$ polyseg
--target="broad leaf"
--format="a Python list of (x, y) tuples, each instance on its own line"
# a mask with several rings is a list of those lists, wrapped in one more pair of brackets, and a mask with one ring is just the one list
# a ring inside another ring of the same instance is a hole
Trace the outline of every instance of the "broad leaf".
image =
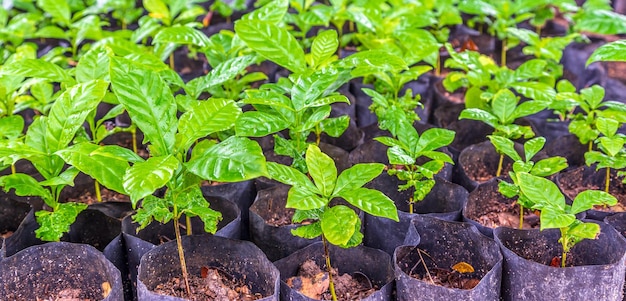
[(300, 237), (307, 239), (312, 239), (322, 235), (321, 221), (320, 223), (319, 221), (314, 223), (306, 225), (299, 226), (298, 228), (294, 229), (291, 230), (292, 235)]
[(321, 227), (325, 238), (331, 243), (335, 245), (346, 245), (356, 230), (355, 227), (359, 219), (356, 213), (351, 209), (343, 205), (339, 205), (327, 209), (324, 213), (321, 220)]
[(492, 101), (492, 113), (499, 119), (500, 123), (505, 124), (511, 123), (515, 120), (512, 120), (513, 113), (517, 105), (517, 99), (515, 95), (511, 91), (507, 89), (502, 89), (495, 94)]
[(41, 186), (34, 178), (28, 175), (20, 173), (15, 173), (17, 174), (13, 174), (0, 177), (0, 184), (8, 193), (11, 189), (15, 189), (15, 194), (19, 196), (39, 196), (49, 205), (54, 199), (50, 192), (46, 189)]
[(319, 191), (307, 176), (296, 169), (292, 167), (273, 162), (266, 162), (268, 174), (270, 178), (280, 182), (294, 187), (299, 190), (305, 190), (313, 194), (319, 194)]
[(74, 222), (80, 212), (87, 208), (87, 204), (69, 202), (67, 203), (59, 203), (54, 212), (43, 210), (38, 211), (35, 213), (36, 219), (40, 226), (35, 232), (37, 237), (45, 241), (59, 241), (61, 237), (64, 233), (68, 232), (70, 227)]
[(609, 43), (605, 44), (596, 49), (591, 55), (587, 61), (586, 65), (599, 61), (626, 61), (626, 40), (619, 40)]
[(165, 44), (168, 43), (172, 43), (180, 45), (191, 45), (196, 46), (200, 48), (205, 48), (211, 45), (212, 43), (204, 33), (196, 29), (186, 26), (175, 26), (171, 27), (167, 27), (160, 30), (156, 35), (153, 40), (153, 44), (161, 43)]
[(235, 131), (238, 136), (251, 137), (263, 137), (280, 131), (287, 128), (290, 124), (290, 122), (286, 120), (279, 114), (256, 111), (246, 111), (236, 120), (235, 127)]
[(211, 99), (199, 102), (181, 116), (178, 122), (179, 139), (180, 143), (177, 147), (182, 151), (187, 150), (196, 140), (207, 136), (212, 133), (226, 130), (231, 128), (241, 113), (241, 110), (233, 100), (221, 99)]
[(345, 190), (339, 195), (351, 204), (360, 209), (372, 215), (391, 219), (397, 222), (399, 221), (398, 216), (397, 209), (393, 201), (388, 197), (378, 190), (363, 188), (359, 188), (352, 190)]
[[(556, 185), (552, 181), (523, 172), (518, 174), (520, 190), (526, 197), (535, 203), (540, 207), (552, 206), (564, 211), (565, 209), (565, 198)], [(543, 216), (543, 208), (542, 211)]]
[(376, 163), (363, 163), (359, 164), (356, 164), (345, 170), (338, 176), (334, 190), (332, 195), (338, 195), (345, 191), (351, 191), (361, 187), (380, 175), (384, 168), (384, 164)]
[(307, 149), (305, 158), (309, 173), (315, 184), (323, 196), (328, 196), (332, 195), (337, 179), (337, 171), (334, 160), (324, 153), (315, 145), (309, 145), (308, 149)]
[(109, 72), (108, 68), (104, 68), (104, 66), (108, 66), (110, 61), (109, 57), (112, 55), (112, 51), (108, 48), (102, 47), (97, 47), (89, 50), (81, 57), (76, 67), (76, 72), (75, 76), (78, 83), (82, 83), (94, 80), (102, 80), (109, 81)]
[(321, 208), (327, 205), (328, 201), (327, 199), (323, 198), (318, 195), (306, 190), (296, 186), (294, 186), (289, 189), (286, 205), (285, 204), (286, 208), (292, 208), (300, 210), (311, 210)]
[(493, 135), (489, 135), (488, 137), (492, 144), (495, 148), (497, 152), (506, 155), (515, 161), (522, 161), (521, 156), (517, 152), (514, 147), (514, 142), (507, 138), (501, 136)]
[(537, 176), (542, 177), (546, 177), (554, 174), (561, 171), (568, 167), (568, 164), (566, 159), (557, 155), (556, 157), (552, 157), (541, 160), (535, 163), (530, 171), (531, 174)]
[(156, 197), (152, 195), (149, 195), (144, 198), (142, 202), (142, 206), (138, 208), (136, 214), (132, 216), (133, 221), (140, 224), (138, 229), (140, 230), (146, 227), (151, 223), (153, 219), (163, 224), (167, 223), (174, 218), (173, 214), (170, 209), (170, 204), (167, 200)]
[(4, 74), (16, 76), (39, 78), (45, 79), (52, 82), (58, 82), (65, 83), (69, 86), (73, 85), (75, 82), (72, 76), (67, 71), (55, 64), (39, 59), (23, 59), (10, 64), (3, 65), (0, 74)]
[(432, 128), (423, 132), (420, 138), (418, 143), (413, 145), (413, 152), (416, 154), (426, 151), (433, 151), (445, 146), (447, 146), (453, 141), (455, 136), (455, 132), (446, 129), (436, 128)]
[(565, 213), (562, 211), (545, 208), (541, 210), (540, 221), (540, 230), (555, 228), (559, 229), (560, 228), (570, 227), (569, 226), (577, 220), (574, 214)]
[(188, 170), (204, 179), (223, 182), (235, 182), (247, 180), (267, 175), (265, 158), (261, 148), (256, 142), (246, 138), (232, 136), (218, 144), (214, 145), (207, 149), (204, 153), (186, 163)]
[(38, 6), (47, 13), (51, 15), (53, 19), (67, 26), (71, 25), (71, 12), (70, 7), (68, 1), (58, 0), (37, 0), (37, 6)]
[(311, 54), (311, 66), (316, 67), (334, 54), (337, 50), (339, 43), (337, 37), (337, 31), (330, 29), (319, 33), (312, 42), (310, 56)]
[(526, 161), (530, 161), (543, 147), (545, 145), (546, 139), (543, 137), (536, 137), (524, 143), (524, 152)]
[(133, 166), (129, 168), (123, 178), (123, 184), (124, 190), (129, 195), (134, 207), (139, 200), (151, 194), (156, 190), (164, 186), (172, 177), (177, 168), (179, 168), (179, 161), (171, 155), (166, 156), (152, 157), (147, 160), (148, 161), (135, 163)]
[(573, 201), (570, 211), (571, 214), (577, 214), (584, 211), (591, 209), (596, 205), (603, 205), (612, 206), (617, 204), (617, 199), (610, 194), (603, 191), (593, 190), (587, 190), (578, 194)]

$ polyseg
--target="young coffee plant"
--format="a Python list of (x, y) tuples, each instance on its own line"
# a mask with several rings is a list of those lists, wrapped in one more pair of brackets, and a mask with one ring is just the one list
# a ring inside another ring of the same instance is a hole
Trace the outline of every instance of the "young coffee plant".
[(558, 242), (562, 245), (561, 267), (565, 267), (567, 255), (572, 247), (584, 239), (596, 239), (600, 231), (600, 226), (596, 223), (588, 222), (584, 222), (577, 219), (576, 214), (583, 212), (592, 208), (597, 205), (611, 206), (617, 204), (617, 199), (613, 196), (603, 191), (589, 190), (584, 191), (578, 194), (570, 206), (565, 202), (565, 198), (557, 186), (550, 180), (521, 171), (518, 175), (520, 193), (533, 203), (533, 208), (540, 211), (540, 230), (555, 228), (560, 230), (561, 237)]
[[(434, 176), (443, 168), (446, 163), (454, 164), (450, 156), (445, 153), (437, 150), (448, 145), (454, 140), (455, 132), (446, 129), (432, 128), (425, 131), (420, 136), (410, 122), (405, 122), (398, 128), (397, 137), (376, 137), (375, 140), (388, 146), (387, 154), (389, 162), (392, 166), (388, 169), (388, 173), (396, 177), (406, 183), (399, 186), (397, 190), (402, 191), (412, 189), (414, 190), (412, 197), (408, 200), (409, 206), (409, 213), (413, 213), (414, 204), (421, 201), (428, 195), (435, 184)], [(420, 165), (416, 160), (425, 158), (430, 160)]]
[(567, 161), (565, 158), (558, 156), (542, 159), (536, 162), (532, 161), (533, 157), (542, 149), (546, 141), (544, 137), (537, 137), (529, 140), (524, 143), (524, 158), (522, 158), (514, 148), (514, 141), (500, 136), (490, 135), (488, 137), (498, 153), (506, 155), (514, 161), (512, 169), (508, 174), (513, 183), (502, 181), (499, 182), (498, 187), (501, 194), (509, 198), (517, 197), (517, 203), (520, 208), (519, 225), (519, 229), (523, 228), (524, 212), (525, 208), (533, 208), (534, 203), (520, 191), (518, 175), (523, 172), (540, 177), (547, 177), (555, 174), (568, 167)]
[(591, 150), (585, 153), (585, 163), (589, 166), (597, 163), (596, 168), (597, 170), (605, 168), (605, 184), (604, 191), (608, 193), (609, 191), (610, 179), (610, 173), (611, 169), (619, 170), (618, 174), (623, 177), (626, 173), (622, 170), (626, 168), (626, 149), (624, 149), (626, 142), (626, 135), (617, 132), (618, 128), (623, 124), (611, 118), (598, 117), (596, 121), (597, 130), (602, 136), (594, 140), (597, 147), (598, 151)]
[(384, 168), (384, 164), (374, 163), (357, 164), (345, 170), (338, 175), (334, 161), (314, 145), (309, 145), (306, 152), (307, 175), (291, 167), (272, 162), (267, 162), (268, 175), (273, 179), (292, 186), (288, 193), (286, 207), (296, 209), (292, 221), (297, 224), (307, 220), (312, 223), (303, 225), (291, 231), (293, 235), (309, 239), (321, 236), (324, 245), (326, 264), (330, 281), (330, 290), (333, 300), (337, 300), (332, 274), (332, 268), (328, 251), (327, 242), (343, 248), (355, 247), (361, 243), (363, 236), (361, 232), (361, 221), (354, 209), (342, 204), (331, 204), (331, 200), (338, 198), (345, 200), (351, 205), (369, 214), (399, 221), (397, 210), (392, 200), (379, 191), (361, 187), (381, 173)]

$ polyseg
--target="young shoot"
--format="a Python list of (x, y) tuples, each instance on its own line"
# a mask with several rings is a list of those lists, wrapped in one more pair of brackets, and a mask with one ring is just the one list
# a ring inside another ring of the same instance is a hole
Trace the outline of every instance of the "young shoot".
[(626, 173), (622, 170), (626, 168), (626, 149), (624, 149), (626, 142), (626, 135), (617, 132), (618, 128), (623, 124), (611, 118), (597, 117), (596, 124), (598, 131), (602, 136), (594, 140), (597, 147), (597, 151), (593, 150), (585, 153), (585, 163), (589, 166), (597, 163), (596, 168), (598, 170), (605, 168), (605, 180), (604, 191), (608, 193), (610, 184), (610, 175), (611, 169), (619, 170), (618, 174), (622, 176)]

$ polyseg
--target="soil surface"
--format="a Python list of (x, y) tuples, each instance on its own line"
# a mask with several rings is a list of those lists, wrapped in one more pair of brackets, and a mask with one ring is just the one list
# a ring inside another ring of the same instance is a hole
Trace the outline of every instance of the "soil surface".
[[(298, 275), (287, 279), (286, 283), (293, 289), (297, 290), (304, 295), (310, 298), (320, 300), (333, 300), (329, 290), (330, 280), (326, 271), (321, 269), (313, 260), (306, 260), (300, 267)], [(378, 288), (372, 285), (370, 281), (365, 275), (358, 273), (352, 275), (346, 274), (338, 275), (337, 269), (333, 269), (332, 274), (338, 300), (359, 300), (367, 297), (376, 291)]]
[(64, 289), (58, 293), (51, 296), (47, 298), (42, 298), (44, 299), (38, 298), (35, 300), (39, 301), (90, 301), (93, 299), (88, 299), (80, 298), (81, 293), (81, 289)]
[(221, 270), (213, 268), (202, 267), (201, 271), (201, 275), (189, 275), (189, 284), (191, 288), (192, 295), (187, 297), (184, 281), (181, 277), (175, 277), (166, 283), (160, 284), (153, 290), (155, 293), (183, 298), (187, 298), (194, 301), (207, 301), (211, 300), (218, 301), (230, 301), (234, 300), (241, 301), (246, 301), (262, 299), (264, 297), (257, 293), (253, 293), (247, 285), (240, 279), (236, 279), (232, 276)]
[[(131, 202), (128, 196), (110, 190), (100, 185), (100, 190), (101, 194), (102, 202)], [(71, 202), (75, 202), (87, 204), (89, 205), (98, 203), (97, 197), (90, 191), (86, 191), (76, 198), (69, 198), (68, 201)]]
[[(604, 191), (605, 175), (605, 169), (595, 171), (595, 167), (588, 168), (582, 167), (561, 174), (558, 180), (558, 184), (565, 195), (572, 200), (581, 192), (587, 190), (600, 190)], [(612, 170), (610, 175), (609, 192), (612, 195), (617, 198), (618, 202), (615, 206), (595, 206), (594, 210), (609, 212), (626, 212), (626, 188), (625, 188), (621, 178), (617, 177), (615, 170)]]
[(434, 259), (425, 252), (419, 249), (416, 249), (421, 255), (419, 259), (407, 273), (410, 276), (416, 279), (432, 284), (454, 289), (473, 289), (481, 281), (481, 276), (476, 273), (470, 264), (463, 262), (455, 264), (453, 267), (447, 268), (439, 267)]

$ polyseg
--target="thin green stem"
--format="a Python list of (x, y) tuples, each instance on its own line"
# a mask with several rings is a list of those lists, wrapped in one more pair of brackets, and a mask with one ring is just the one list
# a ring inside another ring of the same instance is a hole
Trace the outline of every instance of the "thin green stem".
[(564, 268), (565, 266), (565, 265), (567, 254), (564, 250), (562, 253), (561, 267)]
[(593, 148), (593, 142), (591, 141), (589, 141), (588, 146), (588, 151), (591, 152)]
[(506, 67), (506, 63), (507, 59), (506, 57), (507, 47), (507, 40), (506, 38), (502, 40), (501, 58), (501, 65), (502, 67)]
[(14, 164), (11, 164), (11, 170), (12, 174), (16, 174), (16, 169)]
[(412, 196), (411, 196), (409, 200), (409, 213), (412, 214), (413, 214), (414, 210), (414, 200)]
[(174, 53), (172, 52), (169, 56), (169, 65), (172, 70), (175, 70)]
[(329, 277), (329, 288), (332, 298), (333, 301), (338, 301), (337, 296), (335, 290), (334, 282), (332, 276), (332, 270), (329, 252), (328, 247), (326, 239), (324, 235), (322, 235), (322, 239), (324, 250), (327, 269)]
[(178, 218), (178, 211), (175, 204), (174, 207), (174, 223), (175, 233), (180, 264), (181, 264), (182, 275), (184, 280), (187, 296), (191, 298), (191, 290), (189, 284), (188, 275), (185, 257), (182, 242), (182, 238), (179, 227)]
[(185, 215), (186, 223), (186, 235), (190, 236), (191, 234), (192, 236), (192, 226), (190, 217), (187, 215)]
[(607, 193), (609, 193), (610, 179), (610, 167), (608, 167), (606, 168), (605, 181), (605, 187), (604, 191)]
[(441, 57), (440, 50), (438, 50), (436, 63), (435, 70), (435, 74), (436, 76), (440, 76), (441, 72)]
[(523, 229), (524, 211), (523, 213), (524, 208), (520, 205), (518, 204), (520, 212), (519, 217), (519, 224), (518, 229)]
[(562, 245), (561, 268), (565, 267), (567, 252), (569, 251), (568, 244), (567, 246), (568, 242), (566, 231), (567, 228), (560, 228), (561, 238), (560, 240)]
[(132, 143), (133, 151), (136, 155), (138, 152), (137, 143), (137, 139), (136, 130), (134, 127), (133, 130), (131, 131), (132, 139)]
[(98, 181), (96, 179), (94, 182), (96, 198), (98, 202), (102, 202), (102, 198), (100, 189), (100, 185)]
[(498, 166), (496, 173), (496, 177), (499, 177), (501, 175), (503, 162), (504, 156), (504, 154), (500, 154), (500, 156)]

